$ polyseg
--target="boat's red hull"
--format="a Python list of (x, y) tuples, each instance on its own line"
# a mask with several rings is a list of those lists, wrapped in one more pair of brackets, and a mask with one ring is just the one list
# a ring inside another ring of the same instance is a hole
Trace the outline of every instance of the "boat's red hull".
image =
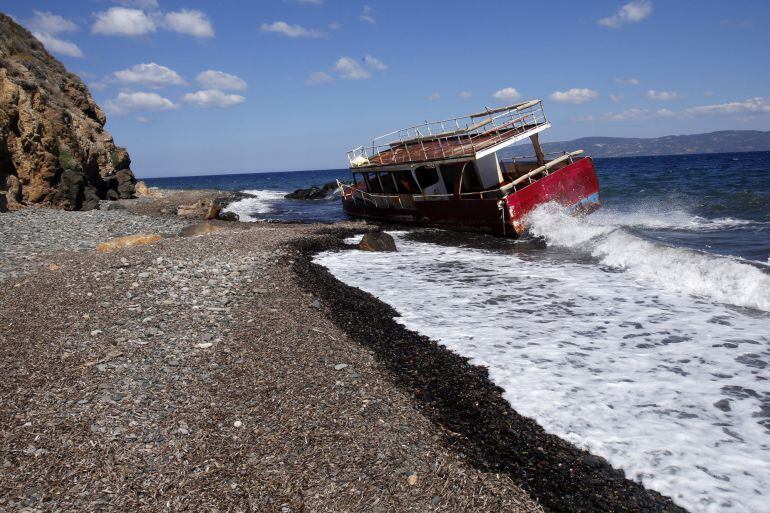
[(600, 206), (598, 181), (591, 158), (586, 157), (555, 171), (529, 185), (507, 195), (503, 199), (453, 196), (445, 198), (428, 200), (419, 196), (404, 195), (398, 199), (398, 208), (383, 206), (374, 206), (369, 202), (354, 198), (352, 194), (343, 192), (343, 208), (347, 214), (355, 217), (383, 221), (442, 227), (457, 230), (513, 235), (520, 234), (526, 229), (526, 216), (539, 205), (550, 202), (556, 202), (566, 207), (588, 212)]

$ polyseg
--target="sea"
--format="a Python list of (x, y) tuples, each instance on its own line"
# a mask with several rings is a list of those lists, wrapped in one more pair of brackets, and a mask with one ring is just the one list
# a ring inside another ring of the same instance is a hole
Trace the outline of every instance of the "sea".
[[(405, 229), (391, 232), (399, 249), (398, 253), (373, 253), (348, 250), (324, 252), (314, 258), (342, 281), (372, 294), (398, 311), (397, 321), (487, 368), (490, 376), (516, 411), (537, 421), (547, 431), (603, 457), (626, 472), (626, 476), (664, 494), (691, 512), (770, 512), (770, 152), (596, 159), (603, 209), (584, 217), (571, 217), (556, 205), (543, 205), (531, 215), (529, 234), (517, 240), (431, 229)], [(338, 196), (316, 201), (287, 200), (282, 196), (293, 189), (348, 178), (347, 169), (146, 180), (150, 186), (169, 188), (214, 188), (245, 191), (255, 195), (229, 206), (245, 220), (336, 222), (344, 218)]]

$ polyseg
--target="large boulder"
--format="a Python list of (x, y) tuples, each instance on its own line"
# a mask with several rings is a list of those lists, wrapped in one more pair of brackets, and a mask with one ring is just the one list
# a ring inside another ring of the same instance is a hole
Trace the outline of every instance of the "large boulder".
[(397, 249), (393, 237), (384, 232), (365, 233), (357, 248), (364, 251), (395, 252)]
[(77, 76), (68, 72), (58, 60), (51, 56), (33, 35), (4, 14), (0, 14), (0, 196), (4, 196), (5, 209), (16, 209), (28, 204), (43, 204), (69, 210), (98, 208), (99, 200), (133, 197), (135, 180), (130, 168), (130, 158), (126, 150), (116, 146), (111, 135), (104, 128), (106, 117)]

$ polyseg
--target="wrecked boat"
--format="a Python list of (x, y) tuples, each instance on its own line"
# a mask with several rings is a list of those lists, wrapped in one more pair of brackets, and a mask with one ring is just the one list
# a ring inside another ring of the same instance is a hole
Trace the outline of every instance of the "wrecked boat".
[[(531, 100), (470, 115), (416, 125), (375, 138), (370, 145), (360, 146), (347, 153), (353, 180), (349, 185), (338, 181), (344, 211), (352, 217), (513, 236), (521, 235), (526, 229), (527, 215), (539, 205), (554, 201), (576, 212), (590, 212), (600, 207), (599, 186), (592, 159), (581, 150), (544, 154), (539, 141), (539, 134), (552, 126), (545, 116), (541, 100)], [(534, 155), (505, 157), (502, 151), (527, 138), (531, 141)]]

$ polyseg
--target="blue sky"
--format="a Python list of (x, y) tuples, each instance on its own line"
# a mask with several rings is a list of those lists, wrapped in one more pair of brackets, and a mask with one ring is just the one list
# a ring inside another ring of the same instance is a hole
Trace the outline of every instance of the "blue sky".
[(553, 127), (543, 140), (560, 140), (592, 135), (649, 137), (730, 129), (770, 129), (770, 1), (685, 1), (644, 0), (447, 2), (423, 1), (260, 0), (255, 2), (176, 0), (128, 0), (16, 1), (0, 0), (0, 8), (36, 33), (52, 53), (83, 79), (108, 115), (108, 127), (118, 144), (129, 148), (135, 173), (141, 177), (346, 167), (345, 151), (383, 133), (427, 119), (448, 117), (531, 98), (542, 98)]

